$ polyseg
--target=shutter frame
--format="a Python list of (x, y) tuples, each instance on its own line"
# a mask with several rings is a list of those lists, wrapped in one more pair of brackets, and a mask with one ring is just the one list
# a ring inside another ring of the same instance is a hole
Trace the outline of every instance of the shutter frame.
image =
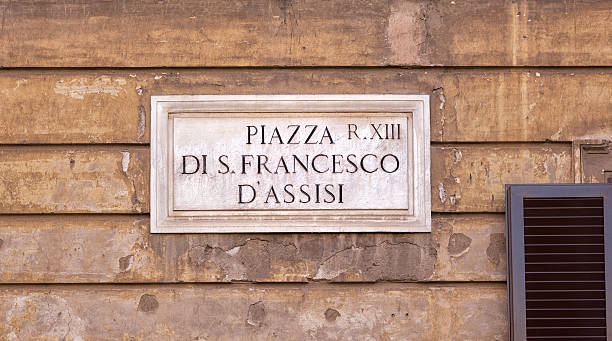
[(512, 341), (523, 341), (527, 339), (526, 318), (525, 261), (524, 205), (523, 198), (564, 198), (603, 197), (605, 280), (606, 331), (608, 338), (612, 338), (612, 184), (552, 184), (518, 185), (506, 185), (506, 242), (508, 262), (507, 273), (508, 288), (509, 326), (510, 336)]

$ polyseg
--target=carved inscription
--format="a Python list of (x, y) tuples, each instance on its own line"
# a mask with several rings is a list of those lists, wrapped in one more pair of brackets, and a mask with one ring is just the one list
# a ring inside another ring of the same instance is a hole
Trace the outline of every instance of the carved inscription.
[(241, 115), (178, 115), (173, 116), (173, 210), (305, 210), (408, 209), (411, 198), (410, 179), (412, 161), (410, 157), (410, 121), (405, 114), (308, 115), (274, 114), (253, 116)]
[(424, 95), (396, 95), (378, 94), (340, 95), (193, 95), (151, 96), (151, 233), (345, 232), (431, 232), (429, 132), (429, 97)]

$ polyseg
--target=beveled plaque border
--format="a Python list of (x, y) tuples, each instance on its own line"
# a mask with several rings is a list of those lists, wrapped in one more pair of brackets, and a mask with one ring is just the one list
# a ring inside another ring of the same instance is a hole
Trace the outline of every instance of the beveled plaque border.
[[(258, 233), (301, 232), (431, 232), (430, 153), (430, 124), (429, 95), (369, 95), (191, 95), (151, 96), (151, 136), (150, 233)], [(171, 161), (172, 131), (171, 116), (177, 114), (198, 116), (208, 113), (239, 113), (255, 115), (274, 112), (281, 113), (326, 113), (361, 114), (402, 113), (411, 118), (410, 133), (412, 140), (407, 151), (412, 165), (410, 182), (413, 195), (408, 210), (275, 210), (174, 211), (171, 204), (172, 192), (172, 168)]]

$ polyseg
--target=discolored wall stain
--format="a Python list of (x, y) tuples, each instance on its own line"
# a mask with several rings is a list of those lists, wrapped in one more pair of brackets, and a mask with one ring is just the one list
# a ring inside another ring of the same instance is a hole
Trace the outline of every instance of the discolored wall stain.
[(140, 298), (138, 305), (138, 311), (147, 312), (154, 312), (158, 309), (159, 305), (156, 296), (148, 294), (143, 294)]
[(490, 236), (490, 241), (489, 245), (486, 250), (487, 258), (493, 263), (497, 265), (506, 257), (506, 244), (505, 235), (502, 233), (492, 233)]
[(472, 239), (466, 235), (462, 233), (454, 233), (450, 236), (447, 248), (450, 255), (454, 257), (458, 257), (468, 252), (472, 241)]
[(260, 327), (264, 324), (264, 320), (266, 316), (266, 312), (265, 307), (262, 301), (258, 301), (250, 305), (248, 310), (247, 317), (247, 323), (252, 326)]
[(337, 321), (335, 320), (341, 316), (341, 315), (337, 310), (332, 308), (328, 308), (324, 313), (325, 318), (328, 322), (332, 322)]
[[(5, 17), (0, 34), (0, 60), (6, 68), (0, 75), (0, 279), (6, 286), (0, 293), (0, 340), (172, 339), (183, 340), (336, 340), (340, 339), (411, 340), (508, 340), (508, 331), (504, 221), (504, 183), (561, 183), (574, 181), (571, 141), (587, 138), (610, 139), (610, 83), (609, 4), (604, 1), (450, 1), (243, 1), (233, 2), (160, 0), (148, 3), (80, 2), (5, 2), (0, 8)], [(431, 115), (431, 182), (433, 222), (432, 233), (398, 234), (377, 233), (196, 235), (186, 234), (153, 235), (149, 233), (150, 95), (277, 94), (429, 94)]]
[(132, 268), (134, 260), (134, 256), (133, 255), (130, 255), (122, 257), (119, 260), (119, 266), (121, 271), (128, 271)]

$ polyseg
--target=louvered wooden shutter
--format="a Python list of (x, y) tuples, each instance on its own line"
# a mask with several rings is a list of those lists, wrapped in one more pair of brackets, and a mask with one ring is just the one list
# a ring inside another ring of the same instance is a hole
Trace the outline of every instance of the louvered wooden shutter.
[(508, 280), (510, 315), (510, 327), (512, 340), (573, 340), (612, 340), (612, 300), (605, 300), (611, 297), (612, 260), (612, 185), (592, 184), (566, 185), (508, 185), (506, 191), (507, 240), (509, 261), (508, 270)]

